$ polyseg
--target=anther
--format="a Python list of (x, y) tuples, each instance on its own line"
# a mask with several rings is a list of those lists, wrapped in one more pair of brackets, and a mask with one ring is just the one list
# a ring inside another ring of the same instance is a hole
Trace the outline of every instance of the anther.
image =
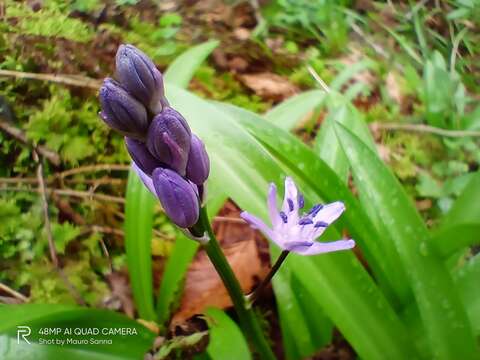
[(320, 222), (315, 223), (314, 227), (316, 228), (323, 227), (328, 227), (329, 225), (329, 224), (323, 221), (318, 221)]

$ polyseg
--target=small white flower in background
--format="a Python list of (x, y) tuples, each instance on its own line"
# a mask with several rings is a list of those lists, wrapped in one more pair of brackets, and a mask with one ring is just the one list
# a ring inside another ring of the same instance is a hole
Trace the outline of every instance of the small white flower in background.
[(254, 228), (260, 230), (263, 234), (274, 242), (284, 250), (294, 252), (303, 255), (311, 255), (351, 249), (355, 246), (354, 240), (342, 240), (325, 243), (314, 241), (320, 237), (327, 227), (332, 223), (342, 214), (345, 209), (344, 203), (338, 201), (330, 204), (324, 205), (318, 204), (314, 206), (306, 213), (300, 215), (298, 211), (304, 207), (304, 200), (302, 194), (300, 194), (293, 180), (289, 176), (285, 180), (285, 195), (281, 211), (278, 211), (276, 196), (276, 186), (272, 183), (270, 185), (267, 203), (272, 227), (271, 229), (259, 218), (247, 212), (242, 212), (240, 216)]

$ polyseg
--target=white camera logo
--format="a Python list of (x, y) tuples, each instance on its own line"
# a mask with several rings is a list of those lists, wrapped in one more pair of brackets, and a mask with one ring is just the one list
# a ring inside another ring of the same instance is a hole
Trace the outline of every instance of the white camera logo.
[(17, 344), (20, 344), (20, 338), (22, 338), (26, 343), (30, 344), (30, 343), (27, 338), (31, 333), (31, 328), (28, 326), (17, 326)]

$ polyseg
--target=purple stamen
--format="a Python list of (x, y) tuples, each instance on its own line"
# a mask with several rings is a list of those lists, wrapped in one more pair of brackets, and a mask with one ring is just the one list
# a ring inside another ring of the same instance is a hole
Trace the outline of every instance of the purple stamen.
[(300, 225), (306, 225), (313, 224), (313, 221), (309, 218), (305, 217), (301, 219), (300, 219), (298, 223)]
[(286, 214), (284, 214), (286, 213), (282, 211), (281, 210), (279, 214), (282, 219), (283, 222), (286, 223), (288, 222), (288, 218)]
[(314, 206), (313, 206), (311, 210), (307, 213), (312, 217), (315, 217), (318, 213), (323, 207), (323, 205), (322, 204), (318, 204)]
[(325, 227), (325, 228), (329, 226), (329, 224), (323, 221), (321, 221), (317, 222), (314, 226), (315, 228), (324, 227)]
[(300, 209), (304, 207), (304, 198), (303, 194), (300, 193), (298, 196), (298, 206)]
[(288, 244), (288, 250), (291, 250), (297, 247), (308, 247), (312, 246), (313, 243), (312, 242), (304, 241), (289, 241)]
[(287, 201), (290, 213), (291, 212), (294, 210), (294, 204), (292, 199), (288, 198)]

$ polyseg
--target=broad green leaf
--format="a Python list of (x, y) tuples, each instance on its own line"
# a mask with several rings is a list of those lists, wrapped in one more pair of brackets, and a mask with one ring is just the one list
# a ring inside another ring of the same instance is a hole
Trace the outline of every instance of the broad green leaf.
[(375, 149), (375, 145), (368, 128), (364, 120), (358, 111), (348, 102), (344, 100), (340, 94), (331, 94), (328, 108), (329, 112), (328, 115), (322, 123), (320, 130), (315, 140), (314, 148), (316, 153), (326, 162), (345, 183), (347, 182), (349, 165), (344, 153), (335, 135), (333, 126), (335, 122), (340, 122), (350, 129), (362, 139), (367, 144), (373, 149)]
[[(24, 304), (11, 306), (0, 306), (0, 358), (6, 360), (20, 360), (79, 359), (112, 360), (117, 359), (124, 360), (128, 359), (135, 360), (143, 358), (144, 354), (152, 347), (155, 335), (137, 322), (117, 313), (105, 310), (83, 308), (63, 305)], [(17, 326), (28, 326), (32, 332), (26, 337), (30, 341), (29, 345), (21, 339), (17, 342)], [(88, 329), (98, 329), (99, 335), (76, 335), (74, 331), (84, 331)], [(65, 340), (64, 345), (57, 344), (39, 344), (40, 339), (58, 341)], [(128, 329), (128, 333), (114, 335), (108, 334), (111, 329)], [(59, 328), (60, 334), (40, 334), (41, 329), (46, 330)], [(66, 339), (81, 340), (86, 344), (74, 344)], [(90, 340), (105, 340), (105, 343), (94, 343)], [(73, 334), (65, 334), (65, 329), (71, 329)]]
[(133, 295), (140, 317), (147, 320), (155, 320), (156, 317), (154, 308), (153, 293), (152, 270), (151, 246), (153, 219), (153, 212), (155, 203), (155, 199), (145, 187), (134, 170), (131, 169), (129, 174), (127, 187), (124, 225), (126, 254), (131, 287)]
[[(475, 336), (480, 337), (480, 288), (477, 281), (480, 279), (480, 256), (476, 255), (465, 263), (462, 267), (453, 271), (453, 278), (455, 282), (455, 288), (458, 292), (466, 309)], [(418, 347), (422, 348), (425, 353), (425, 357), (431, 357), (431, 354), (428, 354), (428, 345), (424, 333), (424, 329), (421, 323), (418, 309), (414, 304), (410, 304), (404, 314), (405, 321), (412, 333), (412, 338), (416, 340)]]
[(241, 331), (234, 321), (231, 320), (223, 311), (214, 308), (210, 308), (205, 313), (209, 319), (210, 336), (210, 340), (206, 351), (212, 360), (222, 360), (226, 359), (233, 360), (249, 360), (251, 357), (248, 345)]
[[(410, 291), (404, 273), (398, 271), (400, 264), (394, 246), (376, 231), (372, 223), (348, 188), (326, 163), (316, 156), (310, 148), (292, 135), (280, 129), (276, 129), (253, 113), (231, 105), (216, 103), (218, 107), (232, 114), (266, 149), (274, 161), (278, 163), (287, 174), (296, 174), (297, 183), (305, 194), (305, 198), (317, 199), (321, 201), (334, 201), (339, 200), (343, 201), (348, 209), (339, 222), (340, 226), (346, 224), (349, 230), (349, 234), (355, 239), (360, 246), (377, 279), (389, 296), (401, 299), (405, 299)], [(279, 188), (283, 188), (283, 178), (281, 183)], [(391, 252), (390, 258), (385, 256)]]
[[(292, 273), (291, 284), (291, 288), (296, 297), (303, 315), (306, 320), (310, 335), (312, 338), (317, 350), (331, 343), (333, 332), (333, 324), (323, 310), (321, 304), (314, 300), (317, 298), (309, 292), (298, 277), (299, 276), (298, 272)], [(309, 355), (313, 355), (312, 351)]]
[(444, 359), (460, 358), (465, 359), (471, 359), (476, 358), (477, 354), (476, 344), (463, 306), (457, 294), (452, 291), (453, 282), (444, 264), (431, 249), (429, 241), (429, 234), (423, 221), (398, 181), (391, 172), (382, 162), (361, 140), (340, 124), (336, 124), (336, 133), (349, 160), (354, 178), (363, 205), (370, 208), (369, 214), (377, 217), (376, 224), (381, 224), (385, 233), (394, 243), (397, 249), (404, 269), (408, 269), (407, 273), (413, 289), (433, 355), (437, 358)]
[(325, 92), (320, 90), (311, 90), (294, 96), (282, 102), (267, 112), (264, 116), (265, 119), (272, 122), (277, 126), (288, 131), (294, 129), (299, 123), (303, 119), (325, 100)]
[(189, 49), (176, 58), (170, 65), (164, 74), (164, 80), (183, 88), (187, 87), (191, 79), (198, 68), (201, 64), (220, 43), (216, 40), (212, 40), (193, 47)]
[(479, 284), (480, 274), (480, 255), (477, 254), (476, 256), (466, 262), (459, 270), (455, 271), (454, 276), (458, 290), (466, 307), (470, 322), (476, 336), (480, 336), (480, 288)]
[(316, 344), (313, 338), (308, 325), (308, 320), (305, 316), (301, 308), (295, 292), (291, 285), (291, 273), (288, 268), (282, 266), (273, 279), (273, 286), (276, 297), (282, 300), (277, 303), (279, 315), (279, 321), (283, 336), (283, 345), (285, 350), (286, 358), (290, 360), (302, 359), (310, 355), (323, 345), (320, 343)]
[(411, 346), (409, 338), (402, 324), (372, 279), (360, 263), (351, 252), (342, 252), (309, 257), (304, 257), (294, 254), (288, 259), (290, 267), (298, 276), (298, 278), (309, 291), (313, 297), (321, 301), (323, 310), (333, 321), (361, 358), (368, 359), (384, 359), (387, 353), (389, 359), (403, 359), (415, 357), (415, 349)]
[[(372, 359), (383, 359), (386, 352), (393, 358), (403, 359), (411, 357), (413, 352), (408, 341), (408, 335), (391, 307), (368, 274), (357, 259), (351, 253), (346, 255), (345, 261), (337, 261), (329, 255), (314, 257), (299, 257), (293, 266), (289, 265), (290, 258), (284, 266), (296, 274), (311, 294), (315, 294), (315, 301), (322, 305), (326, 313), (354, 347), (361, 357)], [(368, 224), (368, 219), (363, 220), (355, 200), (331, 169), (295, 138), (289, 134), (264, 121), (257, 121), (255, 114), (226, 105), (217, 104), (219, 109), (224, 109), (223, 116), (225, 122), (231, 121), (231, 115), (235, 115), (236, 121), (249, 131), (263, 147), (263, 151), (268, 153), (269, 161), (280, 165), (284, 171), (293, 176), (308, 199), (315, 202), (325, 195), (330, 199), (334, 197), (339, 198), (351, 205), (347, 211), (357, 212), (358, 217), (352, 216), (349, 222), (361, 232), (360, 228)], [(242, 208), (266, 219), (267, 212), (264, 204), (267, 190), (266, 183), (259, 195), (257, 191), (238, 192), (237, 186), (225, 181), (225, 191)], [(277, 175), (278, 170), (266, 169), (261, 165), (256, 164), (256, 146), (252, 145), (249, 150), (244, 152), (242, 157), (256, 168), (256, 173), (275, 181), (279, 176), (283, 180), (283, 172)], [(240, 169), (241, 178), (246, 179), (250, 171), (244, 172)], [(325, 259), (324, 266), (316, 262), (314, 258)], [(272, 143), (281, 148), (277, 151), (271, 150)], [(365, 327), (368, 327), (371, 336), (366, 336)], [(236, 141), (227, 137), (224, 140), (232, 142)], [(317, 178), (313, 173), (322, 174)], [(334, 300), (335, 306), (329, 304)], [(303, 161), (309, 162), (306, 167)], [(279, 303), (282, 298), (278, 296)]]

